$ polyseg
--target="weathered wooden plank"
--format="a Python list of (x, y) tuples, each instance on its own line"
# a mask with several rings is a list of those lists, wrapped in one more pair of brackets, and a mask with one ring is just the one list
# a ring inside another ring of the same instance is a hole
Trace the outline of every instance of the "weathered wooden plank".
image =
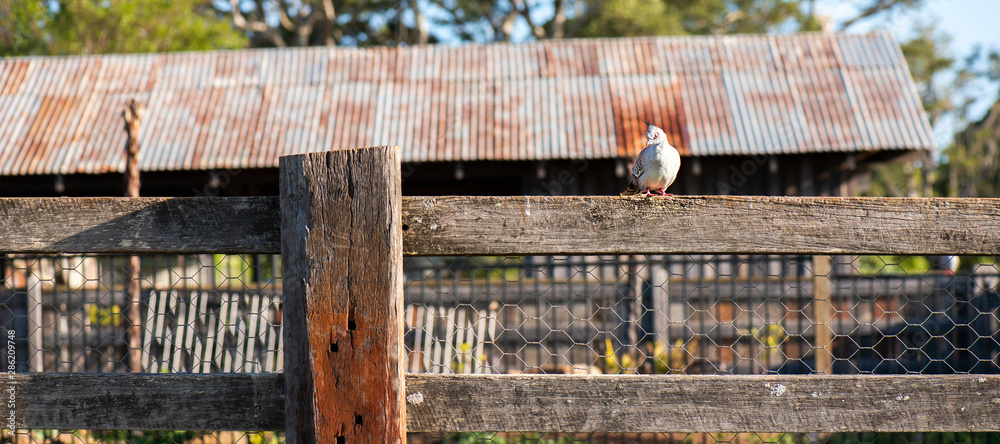
[(500, 255), (649, 253), (834, 254), (1000, 254), (1000, 199), (892, 198), (792, 197), (732, 196), (614, 197), (443, 197), (404, 198), (403, 213), (405, 255)]
[[(403, 197), (404, 255), (486, 255), (652, 253), (897, 254), (1000, 254), (1000, 199), (681, 196), (667, 198), (619, 197), (506, 197)], [(279, 203), (276, 197), (226, 198), (0, 198), (0, 252), (48, 253), (65, 252), (120, 253), (190, 252), (275, 253), (280, 251)]]
[[(720, 376), (676, 375), (623, 376), (539, 375), (470, 375), (406, 374), (407, 424), (410, 431), (444, 432), (448, 431), (703, 432), (970, 431), (1000, 431), (1000, 375)], [(70, 429), (225, 430), (284, 430), (284, 377), (280, 374), (109, 374), (45, 373), (12, 375), (6, 379), (0, 411), (5, 423), (9, 415), (7, 401), (12, 387), (15, 396), (14, 423), (20, 428)]]
[[(17, 428), (183, 430), (284, 430), (284, 380), (280, 374), (92, 374), (70, 373), (7, 374), (3, 386), (4, 401), (0, 407), (5, 426), (12, 415)], [(14, 402), (14, 409), (10, 408), (9, 400)]]
[(398, 147), (378, 147), (281, 157), (280, 164), (282, 247), (284, 279), (284, 371), (288, 388), (286, 426), (288, 443), (338, 442), (401, 442), (405, 441), (403, 336), (404, 315), (403, 290), (400, 157)]
[[(404, 198), (405, 247), (407, 254), (607, 253), (616, 241), (621, 248), (632, 246), (652, 252), (805, 252), (830, 252), (922, 254), (956, 253), (999, 254), (997, 229), (998, 199), (901, 199), (755, 197), (677, 197), (656, 199), (601, 197), (462, 197)], [(0, 199), (0, 250), (11, 252), (278, 252), (277, 200), (272, 197), (241, 198), (114, 198)], [(671, 230), (660, 230), (664, 218), (669, 218)], [(705, 220), (696, 224), (680, 223), (692, 217)], [(637, 242), (636, 233), (645, 231), (650, 235)], [(586, 230), (588, 236), (580, 239), (578, 230)], [(697, 214), (693, 206), (712, 213)], [(606, 234), (592, 240), (597, 229)], [(476, 253), (478, 247), (490, 249)]]
[(876, 431), (884, 432), (955, 431), (1000, 431), (1000, 377), (994, 375), (906, 376), (756, 376), (636, 375), (614, 376), (552, 375), (445, 375), (411, 374), (407, 375), (408, 427), (412, 431), (710, 432), (799, 432)]
[(0, 198), (0, 252), (9, 253), (270, 253), (280, 250), (279, 201), (276, 197), (178, 198)]

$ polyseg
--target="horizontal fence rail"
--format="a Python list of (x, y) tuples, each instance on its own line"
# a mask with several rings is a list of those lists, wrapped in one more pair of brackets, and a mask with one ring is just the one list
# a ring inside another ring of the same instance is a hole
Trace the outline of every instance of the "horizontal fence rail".
[[(695, 196), (651, 197), (496, 197), (402, 197), (403, 252), (407, 255), (487, 255), (727, 253), (746, 254), (939, 254), (1000, 255), (1000, 199)], [(8, 253), (280, 253), (280, 206), (278, 197), (236, 197), (226, 198), (0, 198), (0, 251)]]
[(279, 430), (284, 428), (284, 380), (281, 374), (134, 374), (112, 373), (35, 373), (8, 375), (3, 385), (5, 401), (1, 409), (6, 423), (12, 418), (17, 428), (44, 429), (223, 430)]
[(93, 198), (0, 198), (0, 253), (227, 253), (280, 252), (280, 217), (278, 197), (176, 198), (128, 198), (97, 197)]
[[(820, 432), (843, 431), (911, 432), (932, 431), (1000, 431), (1000, 375), (896, 376), (861, 375), (789, 376), (619, 375), (470, 375), (406, 374), (407, 429), (414, 432), (519, 431), (638, 432)], [(20, 401), (14, 412), (18, 427), (55, 429), (284, 430), (285, 386), (282, 374), (227, 375), (135, 374), (17, 374), (4, 385), (14, 388)], [(0, 409), (6, 419), (8, 410)]]
[(678, 196), (670, 197), (457, 197), (413, 198), (403, 204), (404, 252), (415, 255), (594, 254), (664, 254), (668, 253), (801, 254), (1000, 254), (1000, 199), (881, 198), (725, 196)]

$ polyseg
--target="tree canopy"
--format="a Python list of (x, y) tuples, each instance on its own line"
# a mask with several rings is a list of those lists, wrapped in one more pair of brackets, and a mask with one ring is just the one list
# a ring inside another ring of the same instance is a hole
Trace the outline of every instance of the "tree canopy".
[(246, 37), (232, 27), (228, 19), (202, 0), (24, 0), (3, 2), (0, 8), (0, 55), (56, 55), (156, 52), (239, 48), (248, 46)]
[[(218, 12), (231, 17), (235, 26), (248, 34), (254, 46), (354, 45), (359, 46), (462, 42), (483, 43), (565, 38), (815, 31), (830, 23), (815, 13), (815, 0), (433, 0), (316, 0), (309, 2), (298, 0), (217, 0), (214, 4)], [(840, 29), (845, 29), (867, 19), (898, 10), (917, 8), (924, 0), (869, 0), (857, 9), (856, 15), (845, 20)]]
[(972, 123), (956, 135), (954, 143), (944, 150), (945, 161), (940, 164), (940, 176), (938, 194), (953, 197), (1000, 197), (1000, 101), (997, 101), (981, 120)]

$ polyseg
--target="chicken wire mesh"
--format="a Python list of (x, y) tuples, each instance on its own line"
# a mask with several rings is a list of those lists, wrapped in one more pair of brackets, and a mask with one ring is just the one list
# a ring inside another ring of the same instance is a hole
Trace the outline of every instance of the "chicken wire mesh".
[(223, 372), (272, 372), (281, 370), (280, 297), (280, 258), (273, 255), (210, 255), (161, 255), (140, 257), (139, 285), (134, 293), (128, 284), (132, 281), (129, 257), (103, 255), (8, 256), (0, 261), (2, 276), (0, 321), (17, 336), (18, 372), (183, 372), (200, 373)]
[[(968, 258), (967, 271), (935, 270), (926, 257), (719, 256), (622, 256), (491, 258), (411, 258), (406, 268), (408, 366), (411, 371), (449, 373), (551, 373), (812, 374), (999, 373), (998, 269), (993, 258)], [(823, 274), (814, 272), (822, 264)]]
[[(615, 256), (413, 257), (405, 258), (405, 364), (409, 372), (453, 373), (724, 374), (903, 374), (1000, 373), (1000, 273), (997, 258), (838, 256), (622, 255)], [(129, 257), (102, 255), (8, 255), (0, 259), (0, 321), (15, 338), (17, 372), (281, 372), (281, 258), (275, 255), (157, 255), (140, 257), (138, 292), (130, 287)], [(413, 434), (409, 442), (552, 442), (998, 442), (997, 434), (812, 434)], [(282, 442), (282, 433), (94, 431), (28, 431), (14, 438), (20, 442)]]

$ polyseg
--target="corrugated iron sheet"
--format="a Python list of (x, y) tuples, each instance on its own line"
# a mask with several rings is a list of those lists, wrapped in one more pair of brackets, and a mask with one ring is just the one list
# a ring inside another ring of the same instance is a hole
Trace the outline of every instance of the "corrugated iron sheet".
[(916, 150), (933, 148), (933, 137), (898, 45), (887, 32), (862, 35), (741, 36), (572, 40), (513, 45), (357, 49), (323, 48), (41, 58), (31, 57), (0, 60), (0, 175), (99, 173), (124, 170), (124, 135), (120, 113), (127, 99), (134, 97), (148, 105), (141, 133), (141, 167), (145, 170), (169, 170), (276, 167), (280, 155), (332, 149), (389, 144), (402, 146), (404, 161), (523, 160), (632, 157), (643, 143), (645, 118), (660, 124), (683, 155), (781, 154), (832, 151)]

